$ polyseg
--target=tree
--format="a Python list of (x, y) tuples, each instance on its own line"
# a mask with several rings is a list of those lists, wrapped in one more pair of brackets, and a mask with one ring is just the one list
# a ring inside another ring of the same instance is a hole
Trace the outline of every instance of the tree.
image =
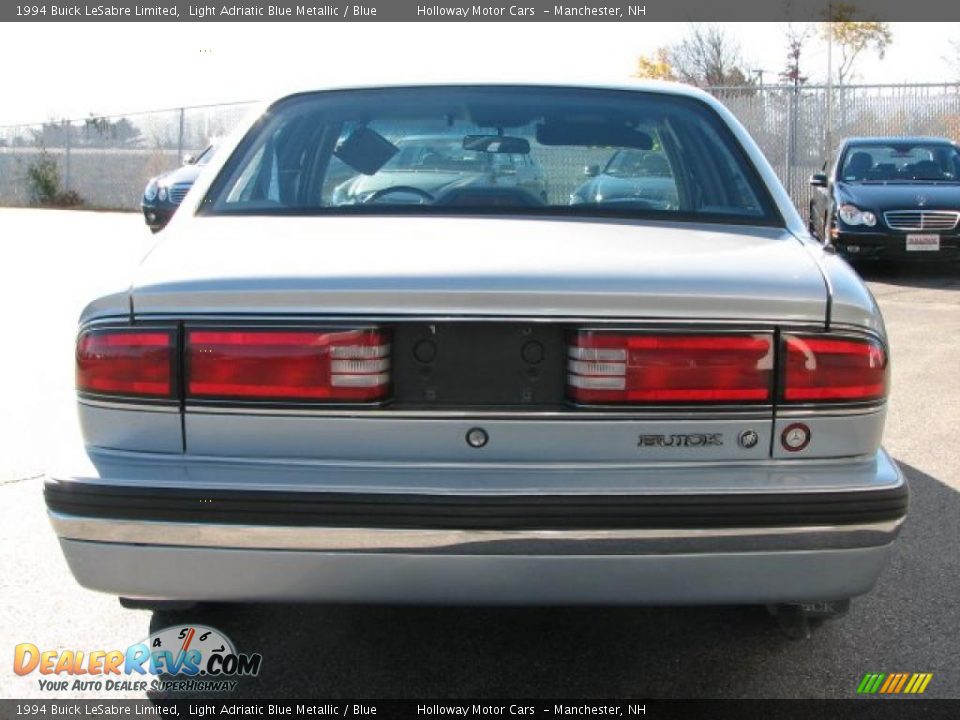
[(729, 36), (723, 28), (714, 24), (693, 24), (687, 37), (671, 48), (669, 52), (669, 60), (677, 76), (681, 81), (700, 86), (719, 86), (748, 84), (749, 72), (744, 69), (740, 48), (737, 42)]
[(785, 69), (778, 75), (782, 82), (793, 85), (795, 89), (807, 81), (808, 77), (801, 72), (801, 59), (806, 45), (813, 34), (813, 27), (808, 24), (796, 25), (788, 22), (786, 29), (787, 49), (787, 61)]
[(676, 80), (677, 78), (670, 63), (668, 48), (662, 47), (656, 50), (652, 55), (646, 56), (640, 56), (637, 61), (637, 67), (632, 76), (643, 79), (666, 80)]
[(745, 67), (738, 43), (718, 25), (691, 24), (689, 34), (677, 44), (657, 50), (652, 56), (642, 56), (638, 59), (634, 77), (676, 80), (701, 87), (737, 86), (753, 84)]
[(889, 23), (876, 21), (852, 21), (857, 14), (856, 6), (845, 3), (839, 3), (832, 6), (829, 22), (825, 23), (824, 34), (828, 40), (832, 39), (840, 54), (839, 63), (837, 67), (837, 80), (840, 86), (852, 77), (856, 60), (866, 50), (873, 50), (881, 60), (885, 55), (886, 49), (894, 41)]
[(70, 123), (66, 120), (51, 120), (43, 123), (39, 129), (34, 128), (30, 128), (29, 131), (32, 137), (32, 144), (42, 148), (51, 147), (63, 147), (67, 144), (68, 135), (71, 131)]
[(122, 146), (137, 146), (141, 144), (141, 131), (125, 117), (115, 121), (107, 116), (102, 116), (92, 113), (84, 122), (84, 143), (90, 146), (100, 147), (117, 145)]

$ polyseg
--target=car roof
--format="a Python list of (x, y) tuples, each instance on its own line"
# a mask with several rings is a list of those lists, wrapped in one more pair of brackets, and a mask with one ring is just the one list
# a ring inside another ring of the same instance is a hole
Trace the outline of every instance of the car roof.
[(300, 87), (287, 92), (275, 94), (267, 105), (271, 105), (288, 97), (332, 91), (361, 90), (385, 90), (407, 88), (470, 88), (499, 87), (503, 88), (518, 87), (528, 88), (532, 87), (592, 90), (614, 90), (653, 93), (689, 97), (707, 101), (713, 104), (718, 102), (713, 96), (697, 87), (679, 82), (652, 80), (639, 80), (627, 83), (575, 82), (553, 82), (512, 80), (508, 82), (480, 81), (471, 80), (463, 81), (454, 79), (450, 81), (433, 81), (426, 83), (395, 82), (386, 82), (371, 84), (334, 84), (309, 88)]

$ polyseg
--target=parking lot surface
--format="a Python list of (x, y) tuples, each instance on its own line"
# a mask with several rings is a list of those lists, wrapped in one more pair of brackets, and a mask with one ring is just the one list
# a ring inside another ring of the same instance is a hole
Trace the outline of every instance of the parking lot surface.
[[(864, 269), (864, 273), (885, 314), (892, 342), (893, 390), (885, 443), (911, 482), (911, 512), (891, 562), (873, 593), (855, 601), (847, 617), (816, 629), (810, 640), (785, 640), (762, 609), (751, 607), (663, 608), (476, 608), (223, 605), (166, 613), (123, 610), (113, 598), (81, 589), (72, 579), (45, 518), (41, 494), (43, 474), (53, 459), (52, 447), (73, 428), (72, 363), (74, 324), (84, 302), (100, 293), (123, 289), (135, 262), (153, 241), (138, 215), (0, 209), (0, 277), (6, 337), (2, 367), (7, 408), (0, 421), (0, 586), (4, 610), (0, 617), (0, 697), (98, 697), (100, 692), (43, 693), (34, 677), (17, 677), (8, 663), (16, 643), (30, 642), (44, 649), (123, 649), (162, 627), (185, 622), (207, 624), (224, 631), (242, 652), (260, 652), (264, 659), (260, 676), (242, 683), (233, 697), (406, 698), (436, 697), (715, 697), (852, 698), (865, 672), (933, 672), (926, 697), (960, 697), (960, 457), (955, 438), (960, 422), (960, 266), (937, 266), (914, 269)], [(143, 692), (123, 692), (115, 697), (143, 697)]]

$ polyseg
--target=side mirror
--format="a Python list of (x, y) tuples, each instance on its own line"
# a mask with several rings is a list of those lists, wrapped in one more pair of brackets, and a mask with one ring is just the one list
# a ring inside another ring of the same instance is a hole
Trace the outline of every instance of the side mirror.
[(187, 154), (183, 159), (183, 165), (186, 166), (195, 164), (197, 161), (197, 157), (192, 154)]
[(584, 176), (589, 177), (595, 177), (600, 174), (600, 166), (597, 164), (589, 164), (584, 167)]
[(825, 173), (816, 173), (810, 176), (809, 183), (812, 187), (827, 187), (828, 183), (827, 177)]

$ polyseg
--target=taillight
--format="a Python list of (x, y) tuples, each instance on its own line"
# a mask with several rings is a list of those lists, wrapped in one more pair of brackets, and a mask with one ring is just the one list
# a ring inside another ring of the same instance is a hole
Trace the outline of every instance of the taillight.
[(168, 399), (174, 398), (175, 336), (174, 330), (150, 329), (92, 329), (83, 332), (78, 338), (76, 352), (76, 385), (79, 392), (108, 395)]
[(882, 344), (877, 340), (865, 338), (837, 338), (791, 334), (784, 336), (784, 365), (782, 399), (786, 402), (836, 402), (869, 401), (881, 399), (887, 395), (887, 358)]
[(568, 350), (568, 388), (571, 399), (580, 403), (679, 403), (770, 402), (774, 362), (772, 335), (686, 334), (648, 334), (601, 331), (581, 331), (573, 335)]
[(188, 398), (339, 402), (370, 402), (387, 398), (390, 382), (390, 345), (384, 332), (370, 329), (333, 331), (291, 329), (287, 330), (197, 330), (188, 330), (186, 340), (186, 394)]

